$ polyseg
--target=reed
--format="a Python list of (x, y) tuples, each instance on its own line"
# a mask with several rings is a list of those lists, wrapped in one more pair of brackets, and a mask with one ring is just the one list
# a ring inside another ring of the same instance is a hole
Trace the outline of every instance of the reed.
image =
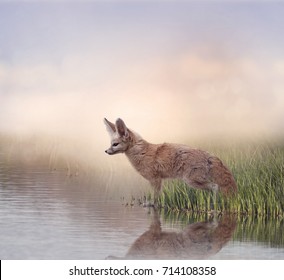
[[(277, 144), (250, 144), (252, 145), (229, 147), (231, 148), (213, 148), (213, 153), (221, 158), (232, 171), (236, 180), (238, 187), (238, 194), (232, 197), (226, 197), (219, 193), (215, 201), (212, 192), (197, 190), (190, 188), (185, 184), (179, 181), (167, 181), (159, 201), (160, 207), (168, 209), (172, 211), (188, 211), (200, 213), (211, 211), (235, 213), (243, 215), (260, 216), (272, 216), (274, 217), (283, 216), (284, 212), (284, 146)], [(212, 151), (212, 146), (209, 150)]]

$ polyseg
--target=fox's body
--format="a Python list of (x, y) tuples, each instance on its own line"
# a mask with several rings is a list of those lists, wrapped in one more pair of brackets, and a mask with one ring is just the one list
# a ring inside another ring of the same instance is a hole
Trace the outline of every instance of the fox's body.
[(216, 191), (219, 190), (226, 194), (236, 192), (237, 186), (231, 173), (218, 157), (210, 155), (208, 152), (197, 149), (193, 149), (187, 146), (183, 145), (166, 143), (162, 144), (151, 144), (145, 140), (136, 133), (126, 127), (123, 121), (119, 118), (114, 125), (105, 119), (105, 123), (112, 139), (112, 146), (105, 152), (109, 154), (125, 153), (134, 168), (145, 178), (150, 182), (154, 189), (156, 200), (161, 188), (163, 179), (181, 179), (192, 187), (196, 188)]

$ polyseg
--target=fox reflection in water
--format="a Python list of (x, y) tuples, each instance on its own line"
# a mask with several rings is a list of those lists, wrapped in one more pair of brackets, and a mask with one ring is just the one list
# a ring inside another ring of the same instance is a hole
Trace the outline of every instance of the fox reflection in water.
[(206, 259), (218, 253), (231, 238), (234, 232), (236, 225), (236, 218), (234, 217), (225, 215), (218, 220), (214, 220), (209, 222), (199, 222), (190, 224), (180, 231), (176, 232), (162, 231), (159, 214), (154, 210), (153, 220), (149, 229), (144, 233), (132, 244), (125, 257), (108, 256), (107, 259)]

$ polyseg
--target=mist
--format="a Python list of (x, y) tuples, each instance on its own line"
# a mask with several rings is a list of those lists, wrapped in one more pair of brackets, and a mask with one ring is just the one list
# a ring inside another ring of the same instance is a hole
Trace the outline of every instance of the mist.
[(9, 77), (9, 82), (5, 81), (3, 87), (9, 88), (9, 94), (1, 93), (1, 116), (0, 127), (2, 132), (30, 134), (43, 133), (47, 135), (88, 140), (102, 146), (107, 137), (103, 121), (104, 116), (113, 122), (119, 117), (123, 118), (128, 126), (153, 141), (179, 141), (183, 139), (217, 137), (222, 138), (231, 137), (236, 138), (269, 136), (274, 137), (283, 134), (284, 107), (283, 86), (284, 71), (280, 62), (268, 61), (265, 66), (254, 60), (225, 60), (221, 58), (209, 58), (193, 52), (184, 54), (170, 59), (146, 63), (139, 62), (109, 74), (105, 83), (97, 85), (95, 78), (88, 74), (98, 71), (96, 65), (87, 67), (78, 63), (70, 67), (67, 73), (63, 70), (59, 72), (55, 65), (35, 65), (22, 68), (2, 69), (3, 76)]
[[(277, 16), (284, 7), (272, 5), (267, 10), (260, 4), (234, 4), (234, 10), (230, 5), (222, 3), (212, 5), (191, 3), (159, 5), (150, 3), (138, 4), (73, 4), (68, 7), (64, 4), (17, 4), (1, 3), (2, 8), (1, 27), (5, 25), (0, 48), (0, 135), (15, 135), (28, 138), (36, 136), (54, 141), (66, 152), (86, 160), (108, 165), (112, 161), (121, 164), (121, 158), (107, 157), (103, 152), (109, 145), (109, 138), (103, 123), (104, 116), (114, 122), (118, 117), (122, 118), (128, 127), (136, 131), (149, 142), (178, 142), (190, 145), (199, 141), (227, 141), (282, 138), (284, 129), (284, 62), (282, 34), (283, 21)], [(259, 28), (265, 23), (261, 17), (264, 9), (267, 13), (264, 29)], [(207, 29), (209, 19), (211, 31)], [(199, 19), (194, 15), (200, 13)]]

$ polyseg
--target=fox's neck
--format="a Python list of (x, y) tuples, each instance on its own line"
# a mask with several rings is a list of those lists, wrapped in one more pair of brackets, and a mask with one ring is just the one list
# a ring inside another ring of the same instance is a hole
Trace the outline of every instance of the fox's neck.
[(135, 168), (139, 170), (139, 167), (143, 164), (143, 160), (149, 148), (152, 144), (151, 144), (138, 135), (132, 132), (132, 142), (130, 146), (126, 152), (125, 153), (131, 163)]

